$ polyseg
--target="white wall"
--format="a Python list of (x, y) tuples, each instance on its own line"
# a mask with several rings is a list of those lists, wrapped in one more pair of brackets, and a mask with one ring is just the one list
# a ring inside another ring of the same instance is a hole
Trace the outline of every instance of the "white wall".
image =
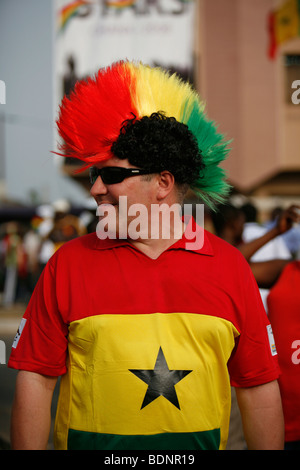
[(79, 185), (61, 174), (58, 166), (54, 164), (55, 158), (50, 152), (55, 149), (54, 117), (53, 62), (54, 41), (53, 36), (53, 23), (54, 19), (52, 0), (0, 0), (0, 79), (6, 83), (6, 104), (0, 104), (0, 178), (4, 177), (6, 197), (23, 202), (30, 202), (30, 191), (36, 190), (42, 202), (51, 202), (59, 198), (64, 197), (76, 203), (80, 202), (88, 196)]

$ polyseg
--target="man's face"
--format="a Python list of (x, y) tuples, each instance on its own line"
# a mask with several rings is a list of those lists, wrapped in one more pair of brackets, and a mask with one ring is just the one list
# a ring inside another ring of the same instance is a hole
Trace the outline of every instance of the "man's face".
[[(104, 184), (100, 175), (93, 185), (90, 192), (99, 207), (104, 210), (107, 209), (107, 213), (115, 214), (116, 226), (116, 235), (119, 235), (120, 225), (121, 221), (123, 231), (126, 224), (126, 231), (130, 223), (136, 217), (127, 213), (134, 204), (140, 204), (146, 209), (142, 212), (148, 214), (150, 219), (151, 208), (151, 204), (157, 204), (156, 194), (157, 186), (157, 178), (146, 179), (142, 176), (138, 175), (133, 177), (125, 178), (121, 183), (109, 184)], [(126, 160), (122, 160), (115, 157), (95, 165), (96, 168), (101, 169), (105, 167), (137, 168)], [(124, 201), (126, 201), (126, 214), (124, 209), (125, 205)], [(103, 214), (98, 220), (103, 219)], [(146, 223), (149, 224), (149, 218)], [(111, 206), (113, 206), (113, 211)], [(122, 203), (120, 204), (121, 199)]]

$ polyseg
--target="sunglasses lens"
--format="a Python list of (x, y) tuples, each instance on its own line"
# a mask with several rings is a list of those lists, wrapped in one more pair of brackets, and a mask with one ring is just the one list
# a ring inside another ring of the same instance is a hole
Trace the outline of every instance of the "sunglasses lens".
[(89, 170), (89, 176), (91, 185), (94, 185), (98, 176), (99, 176), (97, 169), (98, 168), (91, 167)]
[(123, 168), (115, 167), (106, 167), (101, 169), (101, 170), (95, 167), (91, 167), (89, 173), (90, 181), (91, 185), (94, 185), (98, 177), (99, 176), (100, 176), (104, 184), (114, 184), (122, 182), (127, 175)]
[(114, 184), (122, 182), (126, 176), (126, 175), (123, 168), (113, 167), (106, 167), (101, 170), (101, 177), (104, 184)]

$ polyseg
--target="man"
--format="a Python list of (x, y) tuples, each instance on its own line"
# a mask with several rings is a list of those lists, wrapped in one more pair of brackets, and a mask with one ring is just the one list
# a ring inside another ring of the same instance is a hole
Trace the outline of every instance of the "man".
[[(187, 224), (175, 210), (170, 217), (168, 238), (162, 236), (162, 225), (153, 237), (145, 228), (152, 228), (151, 208), (180, 204), (189, 186), (211, 206), (225, 197), (228, 191), (223, 172), (218, 166), (228, 153), (227, 144), (204, 114), (203, 104), (189, 85), (157, 68), (124, 62), (99, 71), (95, 78), (78, 84), (70, 98), (63, 101), (58, 122), (65, 155), (82, 160), (91, 168), (92, 194), (98, 205), (100, 231), (67, 243), (51, 258), (43, 273), (23, 319), (12, 349), (9, 366), (19, 369), (12, 418), (12, 443), (14, 448), (45, 448), (49, 434), (51, 398), (57, 377), (62, 375), (55, 429), (55, 446), (59, 449), (225, 449), (227, 440), (230, 409), (230, 383), (236, 387), (249, 449), (277, 449), (283, 446), (283, 428), (281, 404), (277, 381), (278, 371), (270, 327), (262, 306), (256, 284), (245, 260), (239, 252), (219, 239), (205, 232), (203, 240), (196, 237), (204, 231), (191, 219)], [(136, 204), (145, 209), (139, 228), (131, 235), (132, 211)], [(105, 210), (115, 218), (106, 238), (103, 224)], [(181, 226), (182, 236), (176, 238), (175, 227)], [(121, 198), (125, 198), (128, 210), (125, 215)]]

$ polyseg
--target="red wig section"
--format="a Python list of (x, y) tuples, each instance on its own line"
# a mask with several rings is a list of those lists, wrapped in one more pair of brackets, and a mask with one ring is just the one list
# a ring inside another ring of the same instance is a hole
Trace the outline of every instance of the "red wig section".
[(85, 162), (89, 166), (95, 163), (111, 158), (111, 145), (118, 138), (123, 121), (138, 115), (130, 97), (135, 94), (135, 78), (126, 63), (120, 62), (99, 71), (95, 76), (78, 82), (69, 98), (63, 97), (57, 122), (58, 130), (63, 142), (59, 147), (60, 151), (59, 155), (76, 158)]

